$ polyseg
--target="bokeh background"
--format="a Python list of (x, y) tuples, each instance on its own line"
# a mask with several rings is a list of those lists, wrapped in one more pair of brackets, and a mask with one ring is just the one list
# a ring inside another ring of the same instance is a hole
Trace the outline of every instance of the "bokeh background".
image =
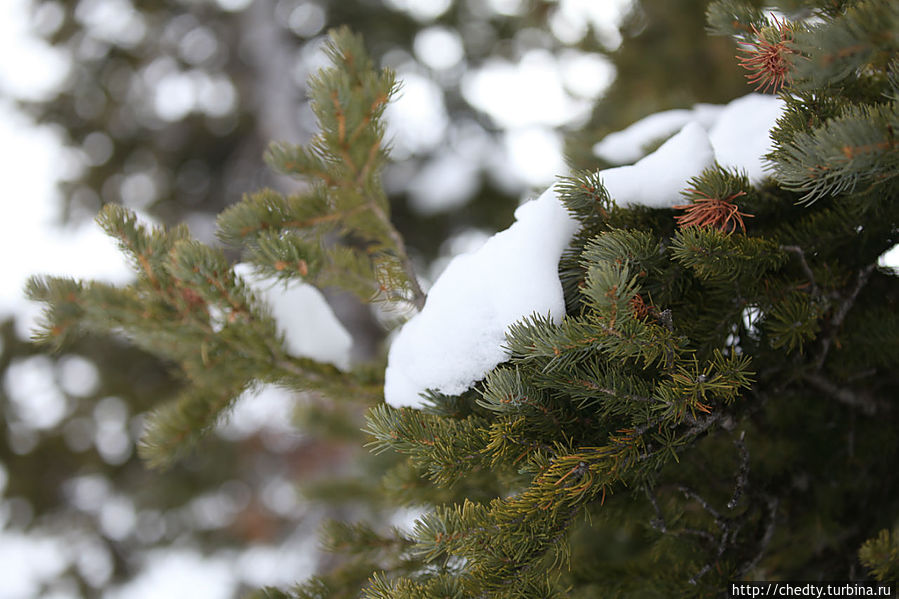
[[(722, 103), (751, 91), (735, 64), (733, 43), (705, 36), (702, 0), (3, 0), (0, 4), (0, 397), (0, 599), (100, 597), (227, 599), (263, 585), (285, 586), (333, 566), (339, 558), (319, 551), (316, 533), (324, 517), (343, 519), (379, 512), (391, 524), (407, 525), (417, 512), (380, 505), (370, 497), (379, 468), (363, 448), (351, 415), (334, 416), (330, 406), (271, 387), (243, 399), (196, 454), (166, 472), (148, 472), (134, 454), (145, 413), (180, 385), (169, 365), (130, 346), (123, 338), (87, 338), (52, 355), (27, 342), (38, 311), (21, 296), (25, 279), (35, 272), (128, 282), (127, 266), (91, 220), (103, 203), (121, 203), (157, 224), (187, 223), (195, 237), (214, 244), (214, 216), (243, 195), (267, 185), (287, 192), (303, 184), (274, 176), (260, 159), (268, 141), (307, 142), (316, 128), (305, 94), (306, 78), (325, 63), (321, 47), (328, 28), (345, 24), (362, 34), (377, 64), (395, 69), (404, 86), (386, 115), (395, 159), (384, 175), (397, 223), (427, 284), (453, 254), (469, 250), (512, 222), (514, 207), (571, 170), (607, 167), (590, 150), (603, 136), (653, 112), (705, 102)], [(355, 339), (357, 361), (382, 360), (389, 317), (330, 290), (330, 302)]]

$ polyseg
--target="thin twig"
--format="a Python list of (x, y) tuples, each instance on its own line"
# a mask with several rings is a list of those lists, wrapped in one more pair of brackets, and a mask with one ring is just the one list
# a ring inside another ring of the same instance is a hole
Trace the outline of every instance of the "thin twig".
[(816, 362), (816, 370), (821, 370), (832, 345), (837, 332), (854, 304), (861, 290), (865, 285), (876, 267), (876, 264), (870, 264), (859, 272), (856, 283), (849, 295), (843, 302), (837, 310), (830, 322), (830, 331), (828, 335), (822, 339), (821, 350)]
[(737, 505), (745, 489), (748, 482), (748, 478), (750, 462), (750, 458), (748, 450), (744, 441), (745, 435), (745, 431), (741, 431), (740, 435), (734, 442), (740, 455), (740, 465), (737, 477), (735, 489), (732, 497), (727, 505), (728, 509), (734, 509)]
[(647, 430), (656, 426), (664, 420), (663, 416), (659, 416), (641, 425), (634, 428), (634, 437), (642, 436)]
[(682, 535), (691, 535), (700, 537), (706, 540), (711, 543), (715, 542), (715, 537), (710, 533), (706, 531), (690, 528), (683, 528), (676, 531), (675, 530), (675, 534)]
[(733, 537), (735, 537), (739, 527), (735, 528), (731, 528), (729, 524), (724, 524), (722, 532), (720, 536), (716, 553), (714, 560), (707, 562), (694, 576), (689, 579), (689, 584), (696, 585), (699, 579), (704, 576), (723, 555), (727, 547), (731, 542)]
[(773, 536), (776, 524), (776, 516), (779, 503), (779, 499), (775, 497), (769, 497), (767, 501), (768, 505), (768, 521), (765, 532), (759, 543), (759, 547), (755, 556), (750, 560), (742, 565), (738, 570), (738, 577), (742, 577), (747, 572), (753, 569), (761, 560)]
[(698, 502), (703, 508), (705, 510), (715, 518), (717, 524), (720, 528), (723, 524), (724, 520), (719, 512), (712, 507), (706, 500), (693, 490), (683, 485), (678, 485), (678, 489), (688, 497)]
[(866, 415), (873, 415), (877, 410), (877, 403), (869, 396), (856, 393), (847, 389), (839, 387), (821, 375), (816, 373), (808, 373), (803, 376), (804, 380), (819, 390), (824, 392), (843, 404), (859, 409)]
[(691, 528), (681, 528), (670, 532), (666, 524), (665, 519), (660, 507), (653, 488), (647, 486), (645, 491), (650, 502), (655, 510), (656, 517), (649, 522), (654, 528), (664, 534), (672, 534), (680, 536), (687, 535), (696, 536), (702, 538), (711, 543), (715, 543), (715, 537), (707, 531)]
[(799, 246), (783, 245), (779, 249), (796, 254), (798, 257), (803, 270), (807, 277), (811, 286), (810, 292), (813, 296), (818, 294), (818, 289), (814, 275), (806, 259), (804, 251)]
[(710, 571), (712, 567), (712, 563), (710, 562), (705, 564), (699, 572), (689, 579), (689, 584), (693, 585), (697, 585), (699, 579), (703, 576), (709, 571)]
[(389, 217), (373, 198), (369, 200), (371, 209), (375, 215), (385, 226), (391, 239), (396, 247), (397, 255), (410, 284), (412, 290), (413, 296), (412, 302), (419, 311), (423, 308), (426, 300), (426, 295), (419, 285), (412, 262), (408, 255), (403, 238), (390, 221)]
[(650, 521), (651, 525), (662, 533), (667, 533), (668, 531), (664, 518), (653, 489), (647, 486), (646, 489), (646, 493), (655, 511), (656, 517), (655, 519)]
[(837, 312), (831, 322), (836, 328), (840, 326), (857, 298), (861, 290), (865, 285), (876, 267), (876, 264), (870, 264), (859, 272), (856, 284), (849, 296)]
[(725, 416), (720, 412), (716, 412), (706, 417), (698, 420), (689, 414), (686, 415), (686, 419), (693, 425), (685, 432), (685, 436), (694, 436), (703, 432), (709, 428), (714, 424), (722, 420)]
[[(714, 559), (710, 561), (693, 576), (688, 582), (693, 585), (697, 584), (699, 579), (712, 569), (713, 565), (717, 563), (724, 554), (728, 546), (732, 545), (741, 526), (736, 524), (736, 520), (727, 520), (716, 516), (716, 523), (722, 531), (718, 540), (718, 545)], [(694, 494), (693, 498), (704, 504), (704, 507), (714, 515), (717, 513), (697, 495)], [(715, 540), (710, 534), (710, 542)]]

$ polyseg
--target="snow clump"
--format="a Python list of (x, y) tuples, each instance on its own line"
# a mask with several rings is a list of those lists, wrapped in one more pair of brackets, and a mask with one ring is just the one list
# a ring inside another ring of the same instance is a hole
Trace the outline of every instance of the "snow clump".
[[(566, 313), (558, 271), (558, 261), (579, 226), (550, 188), (537, 199), (521, 205), (515, 213), (516, 222), (508, 229), (493, 236), (480, 249), (455, 257), (430, 290), (425, 307), (402, 327), (390, 348), (385, 383), (385, 400), (394, 407), (421, 407), (424, 403), (421, 394), (430, 389), (450, 395), (460, 394), (509, 357), (503, 347), (507, 327), (532, 314), (548, 314), (559, 323)], [(768, 134), (785, 107), (782, 99), (760, 94), (750, 94), (723, 106), (699, 104), (691, 110), (666, 111), (646, 118), (620, 132), (612, 134), (594, 146), (594, 153), (611, 163), (633, 162), (642, 155), (646, 146), (670, 136), (656, 151), (630, 165), (605, 169), (599, 173), (610, 196), (618, 205), (669, 208), (684, 201), (681, 195), (689, 180), (715, 164), (745, 172), (753, 184), (765, 179), (764, 156), (773, 146)]]
[(462, 393), (494, 367), (509, 357), (503, 346), (508, 326), (534, 313), (550, 315), (555, 322), (560, 322), (565, 313), (564, 299), (558, 275), (558, 263), (578, 225), (550, 188), (537, 199), (521, 205), (515, 212), (516, 222), (509, 228), (493, 236), (477, 251), (456, 256), (431, 288), (424, 309), (403, 326), (390, 348), (385, 383), (385, 400), (395, 407), (419, 407), (424, 403), (419, 394), (430, 388), (451, 395)]
[(611, 198), (619, 205), (626, 206), (640, 205), (655, 208), (668, 208), (682, 202), (681, 192), (687, 180), (699, 174), (714, 163), (715, 155), (707, 134), (699, 124), (691, 121), (656, 151), (632, 165), (617, 167), (600, 171), (602, 181)]
[[(759, 183), (765, 176), (764, 157), (773, 147), (768, 133), (775, 125), (785, 106), (784, 102), (776, 96), (753, 93), (737, 99), (724, 106), (698, 104), (691, 110), (671, 110), (650, 115), (621, 131), (610, 134), (593, 146), (594, 154), (606, 161), (617, 164), (628, 164), (641, 157), (646, 147), (683, 129), (688, 124), (695, 123), (708, 133), (709, 141), (714, 151), (715, 159), (722, 167), (744, 170), (752, 183)], [(613, 194), (614, 200), (622, 201)]]
[(715, 153), (718, 164), (725, 168), (742, 170), (746, 172), (751, 183), (758, 184), (766, 177), (766, 162), (763, 156), (773, 150), (773, 143), (769, 135), (770, 130), (774, 128), (785, 107), (785, 103), (779, 97), (754, 93), (732, 101), (725, 108), (709, 132), (709, 138)]
[(593, 154), (607, 162), (618, 165), (633, 163), (645, 155), (647, 147), (658, 141), (663, 140), (678, 132), (688, 123), (697, 122), (705, 130), (709, 130), (714, 124), (724, 107), (720, 105), (698, 104), (692, 109), (676, 109), (659, 112), (646, 117), (622, 130), (608, 135), (593, 146)]
[(284, 282), (272, 277), (267, 277), (254, 272), (252, 265), (244, 263), (234, 265), (234, 271), (248, 286), (259, 300), (267, 305), (275, 321), (278, 330), (285, 338), (285, 348), (290, 355), (332, 364), (343, 371), (350, 370), (350, 353), (352, 346), (352, 337), (338, 320), (323, 296), (314, 286), (298, 281)]

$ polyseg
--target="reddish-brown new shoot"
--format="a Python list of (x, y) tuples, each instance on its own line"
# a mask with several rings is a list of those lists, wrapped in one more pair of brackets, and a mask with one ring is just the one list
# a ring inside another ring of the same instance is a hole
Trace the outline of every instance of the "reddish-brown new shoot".
[(745, 56), (737, 56), (740, 65), (751, 72), (746, 76), (750, 84), (754, 84), (757, 91), (776, 93), (786, 82), (789, 78), (789, 70), (790, 66), (787, 56), (796, 52), (789, 45), (793, 40), (792, 31), (785, 20), (779, 21), (772, 15), (776, 27), (769, 29), (777, 35), (777, 41), (771, 42), (753, 25), (752, 30), (757, 41), (748, 43), (739, 49)]
[(699, 227), (712, 227), (727, 232), (733, 232), (738, 225), (745, 233), (746, 228), (743, 218), (750, 218), (754, 215), (740, 212), (739, 207), (731, 202), (744, 194), (743, 190), (724, 199), (714, 198), (696, 190), (687, 190), (704, 197), (693, 200), (692, 204), (676, 205), (673, 209), (684, 210), (685, 214), (675, 217), (676, 222), (682, 227), (694, 226)]

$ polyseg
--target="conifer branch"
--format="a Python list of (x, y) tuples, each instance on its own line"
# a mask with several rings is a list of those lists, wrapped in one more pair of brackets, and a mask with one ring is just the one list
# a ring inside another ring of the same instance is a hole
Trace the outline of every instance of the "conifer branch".
[(424, 307), (426, 300), (426, 295), (419, 285), (413, 264), (408, 254), (403, 237), (399, 233), (391, 224), (389, 217), (377, 203), (371, 202), (370, 207), (379, 220), (381, 221), (388, 230), (390, 238), (393, 242), (401, 264), (411, 286), (413, 295), (412, 302), (415, 307), (420, 310)]
[(801, 89), (819, 89), (851, 84), (853, 79), (864, 77), (876, 70), (883, 70), (899, 49), (899, 36), (895, 35), (899, 27), (899, 7), (891, 0), (868, 0), (853, 3), (844, 12), (797, 31), (793, 45), (798, 54), (792, 65), (797, 87)]
[[(290, 592), (266, 591), (272, 598), (323, 598), (350, 588), (377, 599), (595, 596), (605, 590), (607, 572), (641, 572), (640, 580), (624, 580), (616, 592), (696, 595), (720, 580), (733, 579), (763, 563), (766, 572), (802, 571), (815, 555), (799, 546), (789, 560), (769, 550), (780, 516), (792, 519), (807, 498), (799, 487), (780, 498), (758, 491), (762, 481), (785, 444), (807, 472), (859, 487), (859, 478), (890, 472), (870, 451), (894, 457), (878, 435), (896, 413), (882, 393), (895, 385), (895, 280), (885, 275), (871, 281), (873, 256), (895, 242), (899, 73), (895, 62), (897, 5), (880, 0), (818, 2), (816, 22), (786, 24), (736, 0), (722, 0), (709, 7), (710, 24), (755, 47), (743, 61), (763, 88), (786, 86), (786, 110), (773, 133), (775, 179), (753, 185), (747, 176), (713, 166), (687, 183), (685, 213), (672, 222), (672, 210), (614, 204), (597, 173), (578, 175), (559, 184), (562, 200), (581, 225), (559, 267), (566, 313), (535, 314), (506, 328), (507, 359), (458, 397), (432, 392), (422, 410), (383, 405), (381, 375), (361, 368), (350, 373), (288, 353), (271, 315), (221, 252), (191, 240), (184, 229), (145, 229), (124, 209), (105, 208), (100, 219), (131, 261), (138, 279), (125, 288), (53, 278), (31, 280), (30, 294), (47, 305), (43, 338), (58, 343), (84, 331), (121, 334), (177, 366), (185, 385), (180, 395), (152, 415), (139, 452), (154, 465), (167, 465), (215, 426), (242, 393), (260, 384), (273, 384), (342, 400), (345, 412), (370, 403), (364, 431), (374, 452), (397, 452), (383, 485), (392, 502), (432, 505), (409, 538), (365, 525), (332, 525), (327, 532), (330, 548), (353, 554), (349, 572), (320, 577)], [(359, 38), (341, 29), (325, 48), (333, 66), (314, 76), (308, 87), (321, 132), (305, 147), (273, 143), (265, 159), (279, 171), (310, 180), (309, 188), (293, 196), (262, 190), (225, 211), (218, 221), (221, 240), (244, 249), (258, 273), (323, 286), (338, 285), (363, 297), (425, 303), (406, 244), (390, 220), (390, 204), (379, 175), (389, 156), (381, 116), (396, 86), (392, 72), (375, 70)], [(588, 553), (607, 532), (633, 531), (628, 498), (643, 488), (650, 504), (636, 513), (656, 531), (626, 565), (596, 561), (589, 573), (565, 571), (573, 550)], [(846, 451), (833, 445), (833, 420), (814, 410), (822, 395), (853, 409), (842, 430), (849, 437), (851, 463), (833, 465)], [(821, 518), (839, 542), (876, 533), (839, 521), (854, 508), (885, 505), (845, 493), (846, 507)], [(884, 573), (896, 542), (881, 535), (864, 547), (865, 565)], [(815, 534), (804, 521), (790, 520), (790, 534)], [(883, 479), (880, 494), (894, 497), (897, 485)], [(664, 551), (667, 544), (690, 545), (691, 552)], [(803, 353), (803, 344), (818, 338), (816, 349)], [(854, 331), (842, 331), (851, 310)], [(673, 589), (669, 571), (682, 573)], [(600, 512), (597, 522), (577, 523)], [(751, 430), (751, 457), (744, 430)], [(839, 363), (828, 353), (839, 346)]]
[(801, 202), (811, 204), (824, 196), (837, 196), (880, 187), (894, 179), (899, 171), (899, 142), (892, 133), (899, 128), (899, 102), (886, 104), (868, 105), (850, 105), (838, 116), (830, 119), (816, 129), (796, 132), (791, 141), (775, 152), (774, 174), (785, 188), (804, 193)]
[[(388, 156), (382, 120), (383, 111), (396, 88), (394, 73), (386, 69), (376, 72), (359, 37), (344, 29), (333, 31), (325, 50), (334, 65), (311, 78), (309, 86), (312, 105), (322, 130), (306, 148), (282, 143), (271, 145), (265, 158), (275, 169), (289, 175), (311, 179), (312, 189), (303, 196), (284, 198), (272, 191), (255, 194), (222, 214), (218, 222), (222, 240), (247, 247), (254, 263), (282, 278), (299, 277), (318, 286), (339, 285), (370, 301), (376, 297), (407, 300), (420, 310), (427, 299), (417, 279), (405, 242), (390, 220), (388, 201), (378, 175)], [(336, 248), (328, 234), (337, 232), (339, 239)], [(304, 266), (297, 269), (285, 267), (296, 262)]]

